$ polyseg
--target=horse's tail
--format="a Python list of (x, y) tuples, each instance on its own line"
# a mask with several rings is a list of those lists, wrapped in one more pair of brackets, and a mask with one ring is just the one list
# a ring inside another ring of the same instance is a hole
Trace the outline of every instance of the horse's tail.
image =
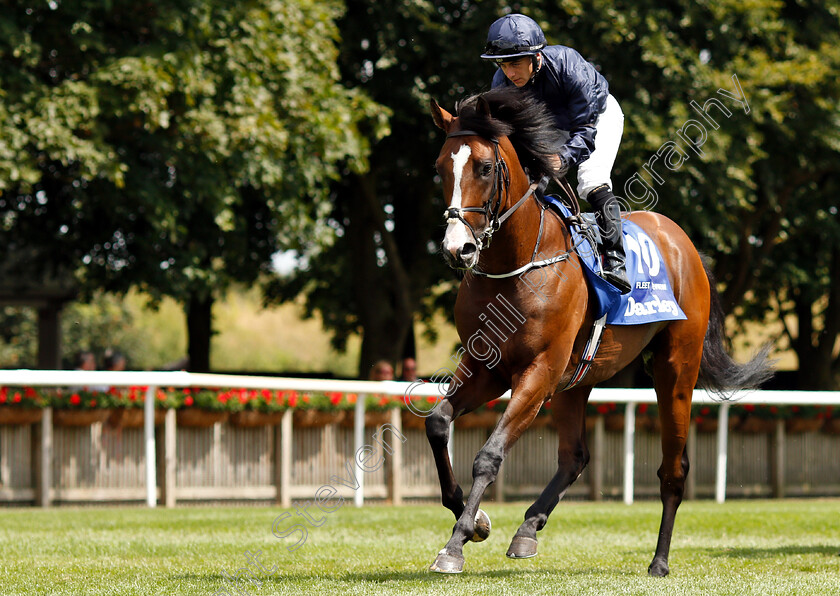
[(724, 314), (715, 285), (715, 280), (707, 260), (703, 258), (703, 264), (710, 286), (710, 309), (709, 322), (704, 341), (698, 385), (715, 394), (723, 400), (729, 400), (737, 390), (756, 388), (773, 376), (772, 362), (767, 358), (772, 345), (766, 344), (747, 364), (740, 364), (734, 361), (725, 348)]

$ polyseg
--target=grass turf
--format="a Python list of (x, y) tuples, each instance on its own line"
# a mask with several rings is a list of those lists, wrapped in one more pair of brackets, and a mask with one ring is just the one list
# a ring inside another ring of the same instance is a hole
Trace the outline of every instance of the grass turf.
[[(280, 540), (272, 534), (272, 523), (284, 510), (264, 507), (212, 507), (150, 510), (130, 508), (86, 509), (4, 509), (0, 538), (0, 594), (109, 595), (254, 594), (449, 594), (707, 594), (711, 595), (840, 594), (840, 500), (788, 500), (776, 501), (685, 502), (678, 514), (671, 554), (671, 575), (663, 580), (645, 575), (655, 546), (661, 506), (656, 502), (642, 502), (629, 507), (618, 503), (561, 503), (540, 536), (539, 555), (531, 560), (511, 560), (503, 556), (528, 504), (486, 505), (494, 527), (487, 542), (465, 546), (466, 570), (461, 576), (443, 576), (426, 571), (447, 540), (454, 520), (449, 512), (438, 505), (346, 507), (323, 516), (322, 526), (308, 525), (308, 538), (296, 552), (286, 550), (302, 535), (298, 532)], [(259, 585), (244, 571), (236, 583), (224, 580), (249, 564), (245, 552), (257, 553), (264, 570), (251, 565)], [(303, 518), (293, 517), (277, 522), (278, 533)], [(308, 510), (318, 522), (317, 508)]]

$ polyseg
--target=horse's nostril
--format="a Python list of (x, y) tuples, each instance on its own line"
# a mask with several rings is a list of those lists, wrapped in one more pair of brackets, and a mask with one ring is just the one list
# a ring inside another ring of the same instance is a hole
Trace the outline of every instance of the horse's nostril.
[(476, 248), (475, 244), (471, 243), (465, 243), (458, 251), (458, 257), (462, 259), (466, 259), (471, 257), (476, 252)]

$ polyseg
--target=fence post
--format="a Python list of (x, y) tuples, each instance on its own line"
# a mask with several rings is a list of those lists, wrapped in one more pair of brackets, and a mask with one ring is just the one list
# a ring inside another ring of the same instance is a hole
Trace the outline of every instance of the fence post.
[[(401, 505), (403, 492), (403, 442), (397, 439), (392, 447), (393, 451), (390, 458), (391, 464), (388, 487), (390, 494), (391, 503), (394, 505)], [(390, 411), (390, 424), (402, 435), (401, 412), (399, 408), (392, 408)]]
[(604, 416), (600, 414), (595, 417), (595, 425), (593, 431), (593, 444), (591, 452), (590, 468), (592, 472), (590, 487), (590, 496), (593, 501), (598, 501), (602, 500), (603, 475), (603, 464), (605, 445), (605, 429)]
[(164, 493), (163, 498), (165, 507), (172, 508), (176, 506), (176, 498), (175, 494), (176, 484), (177, 448), (177, 431), (176, 410), (172, 408), (167, 409), (164, 421), (164, 456), (163, 460), (164, 470), (163, 491)]
[(287, 409), (283, 414), (280, 424), (275, 432), (275, 470), (277, 493), (276, 500), (282, 508), (291, 508), (291, 497), (290, 493), (291, 481), (292, 452), (293, 446), (292, 435), (293, 431), (292, 424), (292, 409)]
[[(365, 411), (367, 395), (361, 393), (357, 398), (354, 413), (354, 438), (353, 465), (354, 471), (358, 472), (356, 456), (364, 446)], [(356, 481), (358, 486), (354, 494), (354, 505), (357, 507), (362, 507), (364, 503), (364, 491), (365, 473), (356, 473)]]
[(157, 388), (153, 386), (149, 386), (146, 392), (144, 406), (144, 431), (145, 453), (146, 475), (146, 503), (148, 507), (152, 508), (156, 507), (157, 501), (157, 479), (155, 429), (154, 421), (155, 411), (155, 397)]
[(774, 498), (784, 498), (785, 494), (785, 470), (786, 448), (785, 421), (779, 418), (776, 422), (775, 432), (772, 439), (770, 452), (772, 453), (770, 461), (771, 469), (772, 493)]
[(717, 436), (717, 456), (716, 479), (715, 498), (718, 503), (725, 503), (727, 467), (728, 445), (728, 433), (729, 403), (724, 402), (720, 406)]
[(37, 456), (36, 463), (37, 467), (36, 486), (36, 504), (41, 507), (49, 507), (51, 503), (52, 479), (53, 439), (52, 407), (45, 407), (38, 431)]
[(633, 504), (634, 494), (635, 438), (635, 416), (636, 402), (627, 402), (625, 410), (624, 434), (624, 503), (628, 505)]

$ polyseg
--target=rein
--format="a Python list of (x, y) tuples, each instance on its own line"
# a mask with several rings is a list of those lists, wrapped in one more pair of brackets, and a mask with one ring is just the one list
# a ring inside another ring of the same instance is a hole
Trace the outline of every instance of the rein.
[[(461, 221), (471, 232), (480, 250), (489, 247), (494, 233), (500, 229), (501, 225), (539, 189), (544, 189), (548, 182), (547, 177), (531, 184), (523, 196), (507, 211), (500, 213), (504, 200), (504, 196), (509, 195), (510, 177), (507, 165), (501, 156), (498, 139), (489, 139), (493, 145), (494, 155), (494, 170), (495, 174), (490, 196), (482, 207), (448, 207), (443, 214), (447, 222), (453, 219)], [(492, 274), (473, 269), (470, 273), (494, 279), (502, 279), (520, 275), (529, 270), (543, 267), (567, 260), (569, 256), (568, 252), (540, 261), (536, 261), (543, 232), (546, 205), (541, 203), (540, 222), (539, 232), (530, 262), (513, 271), (501, 274)], [(480, 236), (464, 217), (464, 213), (483, 213), (489, 223)], [(574, 192), (566, 179), (553, 178), (569, 198), (574, 214), (580, 214), (580, 209)], [(470, 130), (460, 130), (448, 134), (447, 138), (466, 136), (484, 137), (477, 132)]]

